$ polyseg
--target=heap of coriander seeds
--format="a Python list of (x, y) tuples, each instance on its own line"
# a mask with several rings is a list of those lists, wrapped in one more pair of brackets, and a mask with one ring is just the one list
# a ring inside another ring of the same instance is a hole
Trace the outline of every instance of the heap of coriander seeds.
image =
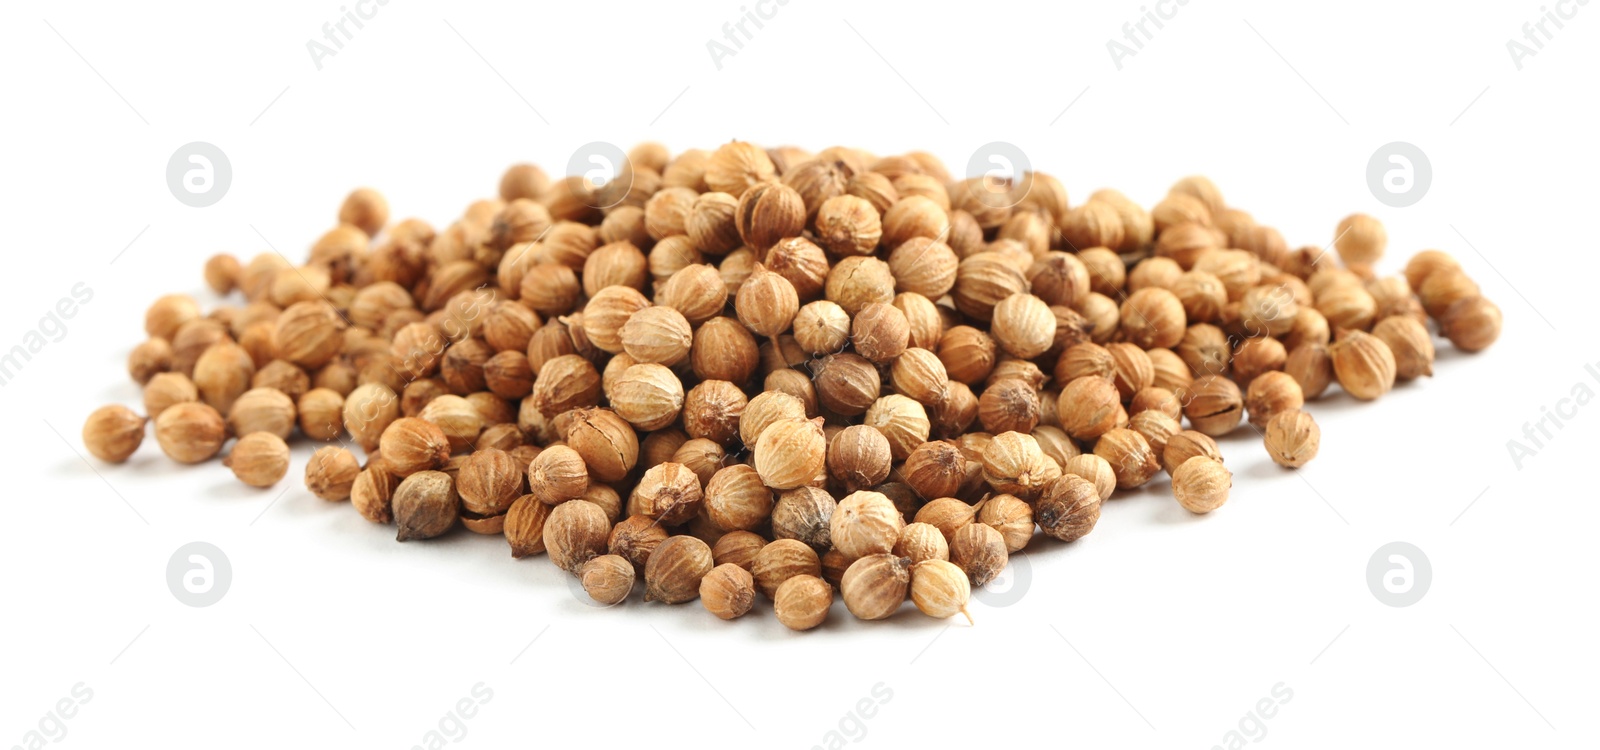
[(836, 593), (855, 618), (884, 619), (912, 604), (936, 619), (965, 614), (972, 587), (989, 583), (1022, 551), (1072, 542), (1091, 532), (1107, 499), (1169, 474), (1175, 501), (1197, 515), (1224, 505), (1233, 482), (1215, 438), (1249, 428), (1278, 465), (1298, 469), (1318, 455), (1321, 432), (1305, 406), (1336, 385), (1359, 400), (1378, 399), (1400, 380), (1431, 376), (1437, 336), (1475, 353), (1499, 337), (1502, 315), (1447, 253), (1422, 251), (1395, 277), (1374, 274), (1388, 241), (1381, 223), (1358, 213), (1336, 225), (1332, 246), (1291, 249), (1279, 232), (1227, 203), (1206, 177), (1183, 178), (1150, 211), (1112, 189), (1072, 204), (1058, 179), (1036, 172), (1017, 182), (956, 178), (926, 152), (883, 157), (849, 148), (767, 150), (739, 141), (673, 156), (657, 143), (633, 148), (625, 171), (601, 187), (520, 163), (504, 173), (496, 198), (478, 200), (442, 230), (414, 217), (393, 223), (381, 194), (355, 190), (300, 267), (269, 251), (243, 263), (225, 254), (207, 261), (203, 278), (216, 293), (243, 304), (206, 310), (185, 294), (156, 299), (127, 369), (144, 388), (143, 411), (111, 405), (90, 414), (82, 438), (96, 458), (119, 463), (137, 451), (150, 420), (160, 449), (179, 463), (206, 463), (232, 444), (222, 462), (249, 486), (271, 487), (290, 470), (288, 442), (297, 435), (322, 443), (305, 467), (306, 488), (414, 541), (465, 529), (505, 539), (514, 558), (547, 556), (603, 605), (641, 598), (673, 605), (697, 600), (719, 619), (741, 618), (765, 598), (783, 625), (805, 631), (826, 621)]

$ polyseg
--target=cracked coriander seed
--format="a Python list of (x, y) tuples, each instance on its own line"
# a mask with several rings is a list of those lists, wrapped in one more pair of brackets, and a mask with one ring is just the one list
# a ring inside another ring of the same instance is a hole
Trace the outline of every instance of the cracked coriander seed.
[(1213, 437), (1223, 437), (1239, 425), (1244, 412), (1243, 398), (1237, 385), (1224, 376), (1208, 375), (1196, 379), (1188, 391), (1188, 402), (1184, 408), (1184, 415), (1189, 419), (1193, 429)]
[(389, 473), (380, 462), (371, 464), (359, 474), (351, 488), (350, 497), (353, 506), (369, 523), (386, 524), (393, 520), (392, 497), (401, 479)]
[(671, 526), (687, 522), (701, 510), (704, 499), (700, 482), (697, 476), (685, 466), (679, 463), (665, 462), (647, 470), (633, 491), (632, 504), (637, 503), (638, 513), (655, 519), (661, 524)]

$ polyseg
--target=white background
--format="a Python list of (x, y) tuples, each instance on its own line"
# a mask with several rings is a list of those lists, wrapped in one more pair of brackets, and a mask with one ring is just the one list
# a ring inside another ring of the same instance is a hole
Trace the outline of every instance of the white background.
[[(1336, 7), (1193, 0), (1117, 71), (1105, 45), (1141, 14), (1139, 3), (880, 4), (792, 0), (718, 71), (705, 44), (740, 15), (739, 2), (472, 5), (392, 1), (318, 71), (304, 45), (342, 12), (331, 1), (258, 4), (6, 3), (0, 28), (5, 275), (0, 350), (14, 346), (79, 281), (95, 296), (3, 390), (4, 426), (0, 747), (17, 743), (80, 681), (94, 694), (66, 724), (62, 747), (411, 747), (480, 682), (493, 691), (458, 744), (485, 747), (643, 742), (710, 747), (813, 747), (882, 682), (893, 697), (850, 731), (859, 746), (1028, 742), (1166, 748), (1215, 746), (1280, 682), (1294, 692), (1252, 744), (1288, 747), (1591, 747), (1595, 740), (1594, 530), (1600, 521), (1592, 472), (1600, 407), (1587, 406), (1519, 471), (1505, 445), (1581, 382), (1600, 392), (1596, 305), (1594, 88), (1600, 8), (1585, 5), (1519, 72), (1505, 48), (1544, 0), (1488, 4), (1344, 2)], [(303, 449), (278, 489), (247, 490), (218, 464), (177, 468), (148, 442), (126, 466), (89, 465), (79, 457), (81, 420), (103, 402), (140, 403), (123, 365), (150, 299), (177, 290), (217, 303), (201, 284), (200, 263), (213, 252), (303, 254), (353, 186), (381, 188), (396, 213), (445, 225), (474, 198), (491, 196), (506, 164), (531, 159), (559, 174), (576, 147), (591, 140), (711, 148), (733, 137), (764, 143), (934, 151), (957, 172), (980, 143), (1011, 141), (1080, 199), (1106, 185), (1153, 205), (1176, 177), (1200, 172), (1295, 245), (1328, 243), (1340, 216), (1362, 210), (1386, 221), (1391, 274), (1417, 249), (1450, 250), (1506, 312), (1501, 344), (1475, 357), (1442, 346), (1436, 376), (1366, 405), (1338, 396), (1311, 407), (1323, 427), (1322, 456), (1297, 476), (1275, 468), (1247, 429), (1223, 445), (1237, 482), (1229, 504), (1204, 519), (1180, 511), (1163, 481), (1110, 503), (1093, 535), (1070, 547), (1035, 542), (1017, 604), (973, 607), (978, 626), (930, 621), (909, 609), (886, 623), (857, 623), (837, 604), (827, 628), (799, 635), (780, 628), (767, 605), (729, 624), (691, 606), (586, 607), (544, 558), (512, 561), (502, 540), (465, 535), (411, 545), (302, 489)], [(218, 605), (196, 610), (176, 601), (163, 580), (169, 555), (195, 539), (218, 545), (233, 563), (233, 586)], [(1429, 194), (1409, 209), (1382, 206), (1364, 182), (1368, 156), (1397, 139), (1422, 147), (1435, 170)], [(231, 191), (212, 208), (188, 208), (168, 193), (164, 165), (182, 143), (216, 143), (232, 161)], [(1368, 557), (1395, 539), (1418, 545), (1433, 563), (1432, 589), (1408, 609), (1381, 605), (1364, 581)]]

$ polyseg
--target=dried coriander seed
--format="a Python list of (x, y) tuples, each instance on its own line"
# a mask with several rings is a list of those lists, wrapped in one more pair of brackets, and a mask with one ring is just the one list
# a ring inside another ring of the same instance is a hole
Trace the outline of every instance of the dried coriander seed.
[(1277, 371), (1271, 371), (1263, 374), (1251, 382), (1246, 393), (1246, 404), (1250, 423), (1258, 428), (1264, 428), (1271, 419), (1278, 414), (1289, 411), (1298, 411), (1304, 404), (1304, 396), (1298, 382), (1290, 375)]
[(238, 479), (248, 485), (261, 488), (273, 486), (287, 474), (289, 463), (289, 449), (283, 439), (274, 434), (265, 432), (252, 432), (241, 437), (223, 461), (223, 465), (231, 469)]
[(887, 496), (875, 491), (860, 491), (848, 495), (840, 501), (830, 520), (830, 536), (834, 547), (851, 558), (859, 558), (891, 551), (904, 525), (904, 519)]
[(1040, 528), (1047, 535), (1065, 542), (1075, 541), (1092, 531), (1099, 518), (1102, 498), (1094, 484), (1078, 475), (1065, 474), (1050, 485), (1040, 499), (1034, 512)]
[(876, 428), (868, 425), (854, 425), (845, 428), (827, 442), (827, 462), (828, 473), (852, 492), (870, 488), (881, 484), (888, 478), (893, 459), (889, 442)]
[(658, 545), (670, 535), (658, 520), (645, 515), (632, 515), (613, 526), (608, 538), (607, 547), (609, 554), (618, 555), (628, 560), (641, 573), (650, 555)]
[(1377, 337), (1359, 330), (1348, 330), (1343, 332), (1339, 338), (1329, 349), (1333, 370), (1341, 386), (1354, 397), (1363, 400), (1374, 400), (1391, 390), (1395, 382), (1397, 373), (1395, 359), (1387, 344)]
[[(204, 461), (216, 455), (220, 450), (227, 436), (225, 423), (217, 410), (207, 404), (197, 403), (181, 403), (167, 408), (156, 418), (154, 434), (163, 452), (180, 463), (192, 464)], [(109, 455), (117, 455), (117, 451), (108, 451)]]
[(646, 600), (675, 604), (684, 603), (698, 597), (701, 580), (714, 566), (711, 548), (694, 536), (670, 536), (661, 543), (650, 556), (645, 566)]
[(699, 597), (704, 608), (720, 619), (731, 620), (743, 616), (753, 607), (755, 596), (754, 580), (750, 572), (739, 566), (731, 563), (725, 563), (712, 568), (701, 580), (699, 586)]
[(493, 448), (484, 448), (469, 456), (457, 475), (457, 487), (464, 509), (480, 516), (497, 516), (505, 513), (516, 499), (524, 494), (525, 480), (523, 467), (519, 467), (508, 452)]
[(629, 561), (618, 555), (606, 554), (593, 558), (578, 568), (577, 574), (586, 593), (598, 603), (609, 606), (619, 603), (626, 599), (633, 587), (635, 578), (635, 569)]
[(910, 582), (910, 561), (890, 554), (872, 554), (859, 558), (849, 565), (842, 577), (840, 589), (847, 608), (857, 619), (868, 620), (884, 619), (895, 613), (906, 599)]
[(621, 481), (638, 461), (639, 447), (637, 435), (631, 425), (608, 409), (593, 408), (576, 410), (574, 421), (566, 435), (568, 444), (581, 455), (593, 477), (604, 482)]
[(1211, 437), (1194, 430), (1185, 430), (1170, 437), (1162, 455), (1162, 467), (1170, 475), (1189, 458), (1204, 456), (1220, 462), (1224, 461), (1218, 445)]
[(782, 625), (796, 631), (805, 631), (816, 627), (826, 620), (833, 601), (833, 587), (821, 578), (810, 575), (799, 575), (785, 581), (773, 595), (775, 615)]
[(943, 497), (951, 497), (957, 494), (966, 480), (969, 463), (959, 448), (949, 442), (934, 441), (922, 444), (910, 453), (901, 467), (901, 479), (920, 497), (930, 500)]
[(1185, 509), (1197, 514), (1209, 513), (1224, 504), (1228, 498), (1232, 475), (1220, 462), (1205, 456), (1196, 456), (1185, 461), (1172, 475), (1172, 485), (1175, 498)]
[(460, 500), (451, 477), (442, 471), (425, 470), (412, 473), (400, 482), (394, 491), (392, 502), (393, 515), (398, 527), (397, 541), (433, 538), (442, 535), (454, 526), (460, 514)]
[(1005, 539), (995, 528), (982, 523), (972, 523), (959, 529), (950, 542), (951, 562), (965, 571), (973, 584), (980, 587), (988, 583), (1004, 569), (1008, 561)]
[(1435, 352), (1431, 335), (1424, 324), (1411, 316), (1397, 315), (1382, 319), (1374, 326), (1372, 334), (1387, 345), (1396, 360), (1396, 374), (1399, 379), (1408, 380), (1431, 375)]
[(1041, 450), (1036, 439), (1030, 435), (1017, 432), (1008, 432), (995, 436), (982, 455), (983, 478), (997, 491), (1015, 495), (1023, 499), (1036, 498), (1046, 485), (1060, 475), (1062, 469)]
[(351, 488), (350, 498), (353, 506), (369, 523), (386, 524), (393, 520), (392, 497), (401, 479), (389, 473), (381, 464), (370, 465), (361, 471)]
[(353, 453), (348, 449), (336, 446), (324, 446), (313, 453), (306, 466), (305, 479), (307, 489), (319, 498), (330, 501), (342, 501), (350, 498), (355, 483), (361, 472), (361, 468)]
[(562, 569), (575, 574), (584, 563), (606, 552), (611, 525), (604, 510), (593, 503), (583, 500), (570, 500), (554, 507), (544, 521), (542, 531), (543, 546), (553, 562)]
[(1299, 468), (1316, 457), (1320, 444), (1320, 429), (1310, 414), (1296, 410), (1276, 414), (1267, 424), (1263, 440), (1268, 452), (1275, 463), (1288, 468)]
[(82, 430), (82, 437), (85, 447), (98, 459), (112, 463), (120, 463), (127, 460), (137, 449), (143, 440), (147, 419), (120, 405), (109, 405), (100, 408), (90, 414)]
[(968, 574), (959, 566), (945, 560), (933, 559), (918, 562), (911, 566), (909, 593), (914, 604), (922, 613), (936, 619), (946, 619), (960, 612), (972, 625), (972, 618), (966, 607), (971, 593)]
[(767, 544), (757, 553), (752, 561), (751, 573), (762, 593), (772, 599), (779, 586), (790, 578), (800, 575), (821, 576), (821, 561), (813, 548), (799, 541), (791, 539), (780, 539)]
[(1458, 348), (1468, 352), (1482, 351), (1498, 340), (1502, 329), (1503, 319), (1500, 309), (1492, 302), (1480, 296), (1470, 296), (1453, 302), (1439, 317), (1441, 331)]
[(1243, 398), (1237, 385), (1225, 377), (1213, 375), (1196, 378), (1188, 393), (1188, 402), (1184, 409), (1184, 415), (1189, 419), (1193, 429), (1213, 437), (1221, 437), (1236, 428), (1242, 419), (1244, 412)]
[(1109, 499), (1117, 487), (1117, 475), (1109, 461), (1102, 456), (1091, 453), (1072, 457), (1063, 468), (1063, 475), (1075, 475), (1087, 481), (1096, 489), (1097, 494), (1102, 501)]
[(732, 563), (748, 571), (752, 568), (755, 555), (769, 542), (757, 533), (742, 530), (729, 532), (719, 537), (713, 547), (713, 559), (716, 564)]
[(776, 539), (794, 539), (809, 545), (815, 550), (825, 551), (831, 547), (831, 518), (838, 504), (828, 492), (814, 487), (801, 487), (781, 493), (771, 513), (772, 532)]
[(379, 449), (384, 457), (386, 468), (400, 477), (406, 477), (418, 472), (436, 469), (445, 465), (451, 456), (450, 443), (445, 434), (437, 425), (419, 418), (403, 417), (392, 422), (384, 429), (379, 442)]
[(792, 489), (809, 483), (824, 471), (827, 445), (819, 419), (814, 422), (802, 419), (787, 419), (778, 421), (766, 427), (761, 433), (754, 447), (755, 467), (765, 485), (777, 490)]
[(701, 510), (704, 499), (699, 478), (683, 464), (665, 462), (647, 470), (634, 490), (629, 505), (636, 505), (639, 514), (651, 517), (664, 525), (672, 526), (687, 522)]
[(1015, 553), (1026, 547), (1033, 535), (1035, 524), (1033, 508), (1027, 503), (1012, 495), (1001, 494), (992, 496), (980, 503), (977, 509), (976, 522), (990, 526), (1000, 532), (1008, 553)]
[(589, 485), (588, 467), (581, 456), (569, 446), (557, 445), (540, 452), (529, 465), (527, 474), (531, 495), (548, 505), (556, 505), (582, 495)]

